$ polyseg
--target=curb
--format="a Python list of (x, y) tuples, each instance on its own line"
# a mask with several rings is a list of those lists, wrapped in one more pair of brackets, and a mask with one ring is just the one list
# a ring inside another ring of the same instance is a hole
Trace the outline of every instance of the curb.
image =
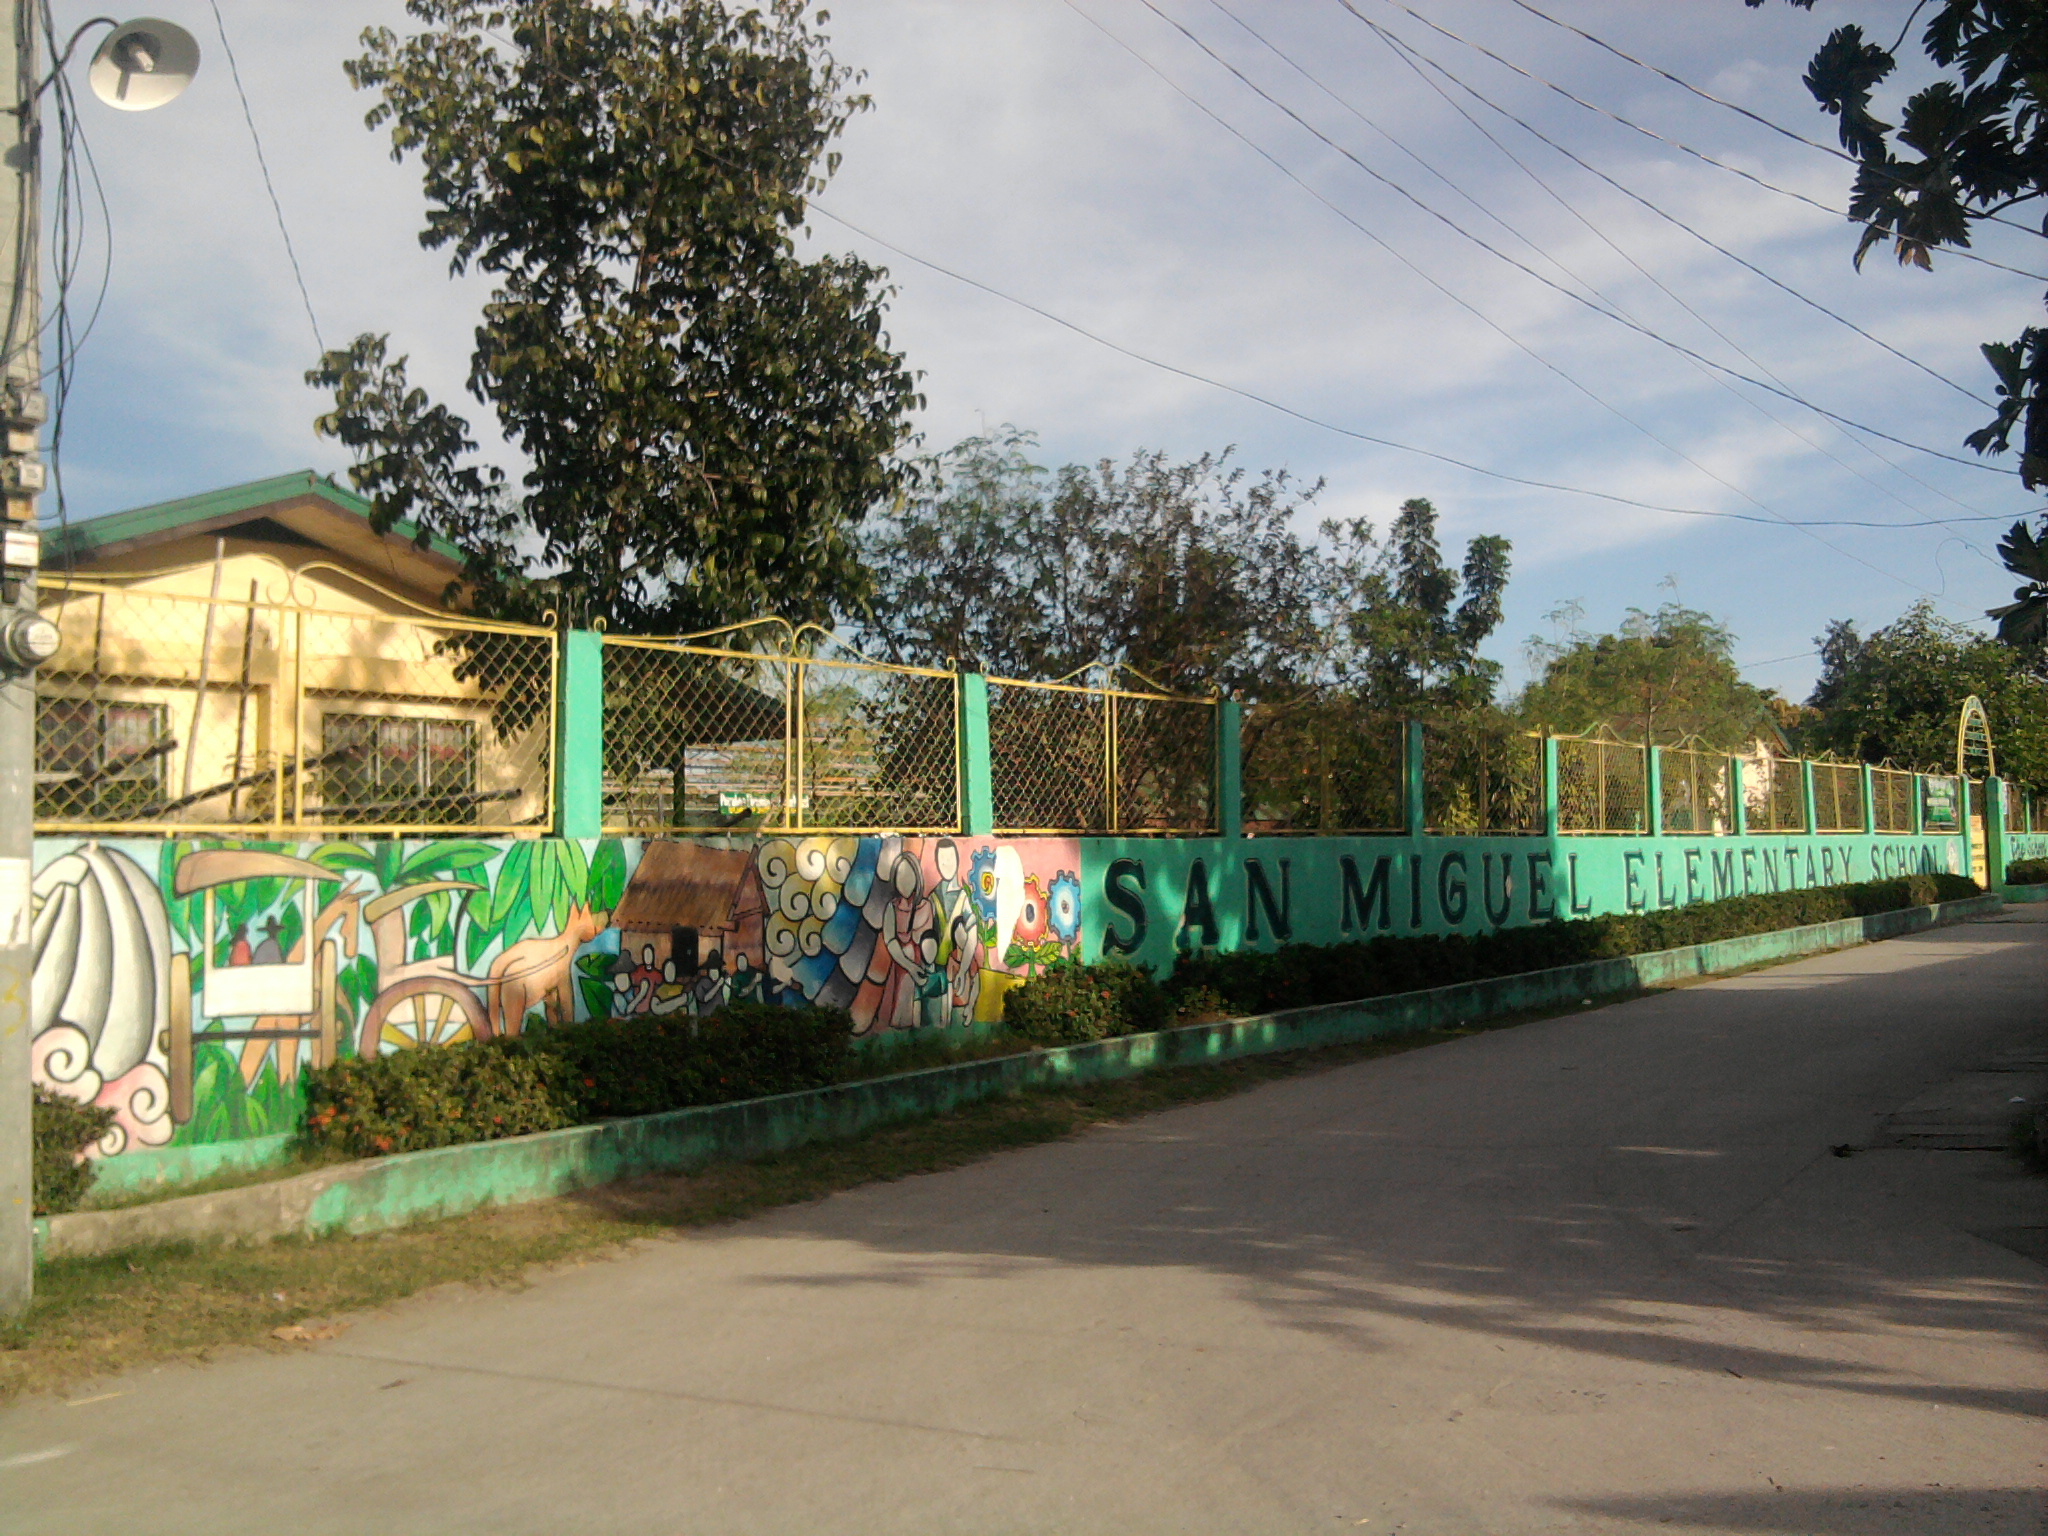
[(366, 1233), (549, 1197), (644, 1174), (687, 1172), (714, 1162), (743, 1160), (914, 1119), (1037, 1087), (1107, 1080), (1156, 1069), (1367, 1040), (1678, 982), (1923, 931), (1998, 911), (2001, 897), (1987, 896), (1352, 1002), (1327, 1004), (935, 1068), (825, 1088), (342, 1164), (282, 1180), (122, 1209), (68, 1213), (35, 1222), (39, 1258), (91, 1257), (135, 1247), (178, 1242), (261, 1240), (291, 1234)]

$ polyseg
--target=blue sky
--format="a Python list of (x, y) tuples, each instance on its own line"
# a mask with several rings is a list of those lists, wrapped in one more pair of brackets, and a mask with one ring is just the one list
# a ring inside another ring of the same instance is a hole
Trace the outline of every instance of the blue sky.
[[(1845, 431), (1813, 411), (1701, 367), (1489, 254), (1346, 157), (1343, 150), (1501, 253), (1705, 356), (1890, 436), (1953, 453), (1989, 410), (1770, 285), (1403, 57), (1338, 0), (851, 0), (827, 28), (876, 101), (842, 140), (843, 167), (821, 204), (863, 230), (1140, 353), (1343, 427), (1532, 478), (1765, 522), (1673, 515), (1504, 482), (1342, 435), (1140, 362), (816, 218), (815, 247), (854, 250), (892, 269), (891, 335), (922, 376), (928, 448), (1006, 421), (1037, 432), (1047, 462), (1235, 448), (1244, 463), (1326, 480), (1322, 513), (1385, 520), (1408, 495), (1434, 499), (1449, 543), (1496, 531), (1516, 546), (1506, 623), (1490, 649), (1521, 675), (1523, 642), (1570, 602), (1594, 629), (1673, 597), (1728, 621), (1752, 681), (1803, 697), (1814, 676), (1813, 638), (1831, 617), (1877, 626), (1925, 595), (1948, 617), (1974, 621), (2013, 585), (1991, 553), (2005, 522), (1795, 531), (1779, 521), (2010, 518), (2035, 505), (2013, 478)], [(206, 62), (190, 93), (167, 109), (134, 116), (83, 105), (113, 228), (105, 304), (80, 360), (64, 456), (72, 516), (86, 516), (302, 467), (342, 470), (346, 456), (310, 429), (321, 401), (300, 382), (316, 351), (205, 0), (154, 0), (200, 39)], [(418, 247), (418, 171), (392, 163), (340, 70), (363, 26), (407, 24), (398, 0), (219, 0), (321, 331), (332, 346), (363, 330), (388, 330), (424, 384), (489, 428), (460, 390), (481, 288)], [(2010, 336), (2037, 315), (2043, 283), (1954, 259), (1908, 273), (1877, 252), (1855, 273), (1852, 232), (1837, 218), (1641, 135), (1428, 29), (1391, 0), (1351, 0), (1358, 11), (1636, 194), (1968, 391), (1990, 394), (1977, 343)], [(1538, 0), (1544, 10), (1811, 139), (1834, 142), (1798, 77), (1828, 28), (1853, 18), (1889, 41), (1908, 4), (1605, 3)], [(1841, 207), (1850, 171), (1841, 161), (1702, 100), (1503, 0), (1404, 0), (1407, 7), (1572, 93), (1796, 194)], [(2027, 270), (2048, 271), (2039, 238), (1997, 229), (1978, 250)], [(1486, 125), (1526, 171), (1454, 112), (1430, 79)], [(95, 244), (74, 301), (90, 309), (101, 269)], [(58, 0), (60, 27), (94, 13)]]

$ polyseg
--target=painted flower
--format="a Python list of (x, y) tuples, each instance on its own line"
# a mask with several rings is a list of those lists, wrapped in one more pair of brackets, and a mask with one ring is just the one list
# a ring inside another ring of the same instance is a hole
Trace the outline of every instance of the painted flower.
[(968, 890), (983, 929), (991, 929), (996, 921), (998, 885), (996, 869), (997, 854), (993, 846), (975, 849), (971, 856)]
[(1044, 937), (1047, 929), (1046, 893), (1037, 875), (1027, 875), (1023, 882), (1025, 895), (1014, 924), (1012, 938), (1018, 944), (1028, 946), (1035, 944)]
[(1081, 887), (1075, 872), (1059, 871), (1053, 880), (1047, 902), (1048, 917), (1052, 931), (1062, 946), (1072, 947), (1079, 939), (1081, 923)]

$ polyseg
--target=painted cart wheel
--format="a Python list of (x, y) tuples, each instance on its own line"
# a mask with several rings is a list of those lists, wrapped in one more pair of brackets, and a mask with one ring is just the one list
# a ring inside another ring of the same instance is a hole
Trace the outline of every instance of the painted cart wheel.
[(362, 1023), (357, 1054), (366, 1059), (381, 1054), (385, 1048), (406, 1049), (486, 1038), (492, 1033), (487, 1014), (473, 992), (459, 984), (436, 977), (419, 977), (398, 983), (376, 996)]

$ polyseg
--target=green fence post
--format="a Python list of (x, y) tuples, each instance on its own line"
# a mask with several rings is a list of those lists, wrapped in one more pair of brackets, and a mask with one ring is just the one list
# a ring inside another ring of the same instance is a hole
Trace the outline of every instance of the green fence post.
[(1424, 834), (1426, 818), (1424, 771), (1424, 728), (1421, 722), (1407, 720), (1403, 725), (1403, 809), (1406, 834), (1412, 838), (1419, 838)]
[(604, 660), (602, 635), (597, 631), (572, 629), (562, 633), (556, 712), (555, 770), (556, 784), (555, 834), (567, 838), (595, 838), (601, 835), (603, 814), (604, 706)]
[(1557, 738), (1546, 734), (1541, 738), (1543, 811), (1543, 829), (1545, 837), (1554, 839), (1560, 835), (1561, 823), (1559, 784), (1559, 758)]
[(1736, 836), (1745, 836), (1748, 832), (1746, 799), (1743, 780), (1743, 764), (1741, 758), (1731, 755), (1728, 759), (1728, 816), (1731, 833)]
[(1645, 745), (1645, 794), (1644, 821), (1646, 835), (1659, 836), (1663, 831), (1663, 811), (1661, 799), (1661, 749), (1653, 745)]
[(1911, 831), (1914, 836), (1921, 836), (1925, 834), (1923, 776), (1915, 771), (1911, 779)]
[(1799, 762), (1804, 824), (1803, 831), (1810, 836), (1817, 834), (1817, 810), (1812, 761), (1801, 758)]
[(2006, 840), (2004, 780), (1998, 777), (1989, 777), (1985, 782), (1986, 876), (1987, 889), (1996, 890), (2005, 884)]
[(1218, 701), (1216, 716), (1216, 767), (1215, 774), (1217, 831), (1222, 838), (1233, 839), (1243, 837), (1243, 819), (1241, 707), (1237, 701), (1225, 698)]
[(994, 831), (994, 815), (987, 680), (984, 674), (970, 672), (959, 674), (960, 772), (960, 809), (962, 834), (969, 836), (990, 836)]
[(1873, 767), (1866, 762), (1861, 769), (1863, 816), (1863, 829), (1866, 835), (1877, 835), (1874, 795), (1875, 785)]

